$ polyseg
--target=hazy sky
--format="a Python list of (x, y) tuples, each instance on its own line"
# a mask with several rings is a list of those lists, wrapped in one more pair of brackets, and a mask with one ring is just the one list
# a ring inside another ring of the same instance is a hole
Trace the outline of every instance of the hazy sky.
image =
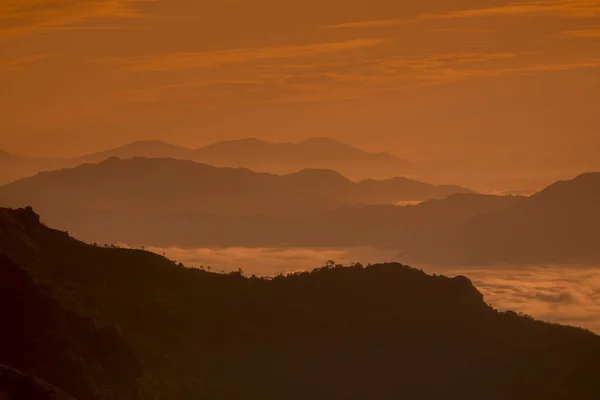
[(388, 150), (410, 159), (471, 156), (491, 160), (531, 159), (552, 162), (592, 159), (600, 146), (600, 0), (549, 0), (509, 2), (505, 0), (428, 0), (412, 1), (382, 0), (0, 0), (0, 149), (31, 155), (75, 155), (136, 140), (161, 139), (190, 147), (223, 139), (254, 137), (277, 141), (292, 141), (314, 136), (332, 136), (372, 150)]

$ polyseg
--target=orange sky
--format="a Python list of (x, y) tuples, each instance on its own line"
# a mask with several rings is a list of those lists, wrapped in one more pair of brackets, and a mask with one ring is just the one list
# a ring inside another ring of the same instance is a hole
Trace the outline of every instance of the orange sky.
[(248, 137), (287, 142), (313, 136), (331, 136), (371, 150), (389, 150), (410, 160), (467, 157), (489, 160), (582, 161), (594, 160), (600, 141), (600, 0), (547, 0), (529, 1), (471, 0), (443, 1), (349, 0), (1, 0), (0, 5), (0, 149), (28, 155), (75, 155), (143, 139), (159, 139), (194, 147), (218, 140)]

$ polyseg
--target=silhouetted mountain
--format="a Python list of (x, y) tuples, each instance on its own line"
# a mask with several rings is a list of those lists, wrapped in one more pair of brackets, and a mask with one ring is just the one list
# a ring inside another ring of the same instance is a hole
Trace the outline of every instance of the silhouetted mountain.
[(0, 162), (5, 161), (11, 161), (19, 158), (19, 157), (1, 150), (0, 151)]
[[(191, 219), (194, 215), (237, 216), (263, 215), (268, 216), (303, 217), (320, 213), (344, 205), (377, 204), (392, 204), (399, 201), (444, 197), (450, 194), (470, 192), (458, 186), (434, 186), (401, 178), (384, 181), (366, 181), (355, 183), (333, 171), (323, 170), (306, 170), (290, 175), (281, 176), (255, 172), (245, 169), (218, 168), (193, 162), (169, 159), (147, 159), (137, 158), (126, 160), (112, 158), (99, 164), (87, 164), (71, 169), (43, 173), (0, 187), (0, 205), (16, 207), (32, 205), (41, 211), (48, 222), (90, 238), (89, 233), (77, 230), (73, 224), (79, 225), (82, 217), (89, 222), (98, 218), (102, 220), (111, 213), (139, 216), (157, 221), (159, 216), (169, 219), (168, 214), (186, 216)], [(127, 230), (126, 222), (113, 220), (122, 229)], [(88, 227), (95, 230), (93, 224)]]
[(600, 173), (588, 173), (579, 176), (572, 180), (558, 182), (517, 204), (475, 218), (451, 235), (440, 236), (434, 243), (424, 243), (417, 249), (413, 249), (414, 260), (464, 264), (515, 263), (600, 263), (600, 246), (598, 246), (598, 228), (600, 224)]
[(376, 161), (383, 162), (406, 162), (388, 153), (371, 153), (365, 152), (345, 143), (329, 138), (314, 138), (296, 143), (272, 143), (256, 139), (246, 139), (218, 142), (196, 150), (196, 160), (218, 165), (249, 166), (276, 164), (284, 164), (309, 165), (313, 163), (348, 162)]
[[(125, 341), (114, 328), (98, 327), (93, 319), (81, 317), (72, 311), (66, 310), (43, 289), (36, 285), (26, 271), (7, 258), (5, 254), (0, 254), (0, 327), (0, 363), (44, 380), (60, 388), (81, 400), (110, 398), (129, 399), (137, 398), (137, 380), (142, 374), (141, 366)], [(5, 392), (13, 399), (68, 398), (55, 389), (56, 396), (39, 397), (28, 391), (43, 391), (45, 384), (22, 375), (8, 368), (0, 367), (0, 393)], [(6, 239), (6, 235), (26, 235), (16, 220), (6, 221), (7, 215), (2, 215), (3, 226), (1, 248), (5, 248), (11, 241)]]
[(600, 337), (583, 330), (544, 323), (514, 313), (494, 311), (467, 278), (432, 276), (399, 264), (343, 267), (332, 264), (314, 271), (269, 279), (245, 278), (239, 273), (224, 275), (188, 269), (145, 251), (93, 247), (42, 225), (32, 210), (0, 210), (0, 251), (20, 263), (53, 290), (66, 307), (83, 309), (103, 324), (118, 325), (147, 367), (141, 392), (144, 399), (334, 399), (439, 399), (464, 400), (597, 399), (600, 394)]
[[(596, 264), (600, 261), (600, 248), (597, 244), (597, 228), (600, 224), (600, 173), (584, 174), (571, 181), (559, 182), (531, 197), (458, 194), (412, 206), (362, 205), (370, 201), (391, 201), (393, 190), (381, 193), (364, 188), (371, 182), (351, 183), (332, 171), (309, 170), (286, 176), (256, 174), (247, 170), (226, 170), (189, 163), (203, 171), (218, 172), (214, 185), (210, 186), (206, 177), (175, 181), (172, 177), (180, 173), (161, 175), (147, 166), (161, 160), (111, 160), (105, 163), (117, 166), (113, 175), (105, 175), (104, 166), (85, 166), (78, 169), (44, 175), (12, 184), (0, 190), (0, 204), (15, 205), (33, 204), (45, 212), (46, 220), (91, 242), (168, 247), (242, 246), (247, 247), (308, 246), (374, 246), (397, 250), (405, 261), (428, 264), (475, 265), (507, 263)], [(121, 163), (138, 166), (139, 175), (123, 174)], [(379, 181), (384, 188), (404, 180)], [(101, 175), (89, 174), (87, 168), (103, 170)], [(153, 180), (143, 179), (147, 172)], [(195, 186), (194, 182), (206, 182), (201, 186)], [(251, 188), (262, 188), (253, 193)], [(221, 182), (230, 182), (225, 188)], [(71, 174), (79, 176), (75, 181)]]
[(294, 212), (303, 215), (337, 205), (338, 201), (317, 193), (304, 193), (282, 184), (282, 178), (275, 175), (254, 172), (246, 169), (219, 168), (187, 161), (168, 159), (151, 159), (137, 158), (126, 160), (111, 158), (99, 164), (86, 164), (70, 169), (40, 173), (34, 177), (15, 182), (2, 188), (2, 203), (8, 205), (22, 205), (31, 204), (42, 209), (48, 218), (52, 218), (56, 208), (67, 207), (82, 208), (91, 212), (116, 210), (126, 212), (159, 212), (165, 210), (192, 212), (202, 210), (207, 213), (240, 215), (249, 214), (267, 214), (280, 215)]
[(220, 142), (198, 149), (194, 160), (219, 166), (246, 167), (256, 170), (280, 174), (291, 173), (305, 168), (320, 169), (333, 169), (353, 179), (380, 178), (386, 178), (410, 172), (413, 168), (411, 164), (388, 153), (369, 153), (333, 139), (325, 138), (314, 138), (296, 143), (272, 143), (256, 139), (245, 139)]
[(110, 158), (115, 158), (128, 159), (136, 157), (147, 158), (169, 158), (181, 160), (194, 160), (195, 156), (195, 150), (179, 146), (160, 141), (138, 141), (111, 149), (83, 156), (72, 160), (72, 166), (88, 163), (100, 163)]
[(455, 232), (464, 223), (477, 216), (515, 204), (523, 199), (519, 197), (506, 197), (469, 194), (451, 196), (447, 199), (427, 201), (415, 206), (347, 206), (315, 215), (297, 218), (272, 217), (261, 215), (237, 216), (208, 215), (201, 212), (192, 213), (167, 210), (153, 214), (114, 212), (91, 213), (75, 208), (65, 212), (60, 226), (92, 242), (103, 243), (119, 242), (137, 246), (182, 247), (267, 247), (292, 246), (308, 247), (339, 246), (374, 246), (400, 250), (427, 242), (434, 236)]
[(347, 203), (378, 204), (394, 204), (399, 202), (416, 201), (445, 198), (450, 195), (460, 193), (472, 193), (470, 190), (456, 185), (432, 185), (403, 177), (380, 180), (369, 179), (356, 182), (352, 182), (337, 172), (330, 170), (305, 169), (296, 173), (282, 176), (282, 179), (289, 188), (294, 188), (304, 193), (324, 193), (330, 196), (345, 199)]
[(386, 178), (407, 172), (411, 164), (388, 153), (369, 153), (358, 149), (350, 145), (329, 138), (315, 138), (297, 143), (272, 143), (256, 139), (245, 139), (219, 142), (197, 149), (193, 149), (174, 145), (160, 141), (139, 141), (103, 151), (69, 159), (39, 159), (13, 156), (0, 151), (0, 172), (0, 185), (33, 175), (39, 172), (71, 167), (87, 163), (100, 163), (110, 158), (130, 159), (135, 157), (146, 158), (168, 158), (198, 162), (225, 167), (244, 167), (271, 173), (291, 173), (308, 168), (335, 169), (351, 177), (366, 178), (382, 176)]

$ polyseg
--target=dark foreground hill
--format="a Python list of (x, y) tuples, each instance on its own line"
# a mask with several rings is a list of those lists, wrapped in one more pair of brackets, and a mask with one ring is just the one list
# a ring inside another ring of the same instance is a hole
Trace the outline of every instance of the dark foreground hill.
[[(119, 399), (137, 399), (137, 380), (142, 374), (142, 368), (123, 337), (114, 328), (97, 326), (96, 321), (66, 309), (55, 300), (52, 295), (35, 283), (26, 270), (18, 266), (4, 255), (0, 254), (0, 368), (0, 393), (5, 392), (13, 400), (28, 399), (68, 399), (63, 390), (80, 400), (90, 400), (110, 398)], [(0, 244), (4, 247), (7, 243), (4, 239)]]
[(26, 374), (4, 365), (0, 365), (0, 399), (5, 400), (22, 400), (26, 399), (39, 400), (74, 400), (76, 399), (62, 390), (38, 378)]
[[(48, 287), (67, 309), (79, 309), (103, 324), (117, 325), (145, 365), (141, 394), (143, 399), (330, 399), (515, 399), (597, 399), (600, 394), (600, 338), (585, 330), (543, 323), (524, 316), (493, 310), (467, 278), (432, 276), (399, 264), (343, 267), (330, 265), (314, 271), (269, 279), (247, 278), (238, 273), (224, 275), (184, 268), (154, 254), (141, 251), (89, 246), (41, 224), (33, 210), (0, 210), (0, 215), (0, 252), (22, 265), (38, 282)], [(54, 367), (61, 371), (70, 364), (57, 357)]]

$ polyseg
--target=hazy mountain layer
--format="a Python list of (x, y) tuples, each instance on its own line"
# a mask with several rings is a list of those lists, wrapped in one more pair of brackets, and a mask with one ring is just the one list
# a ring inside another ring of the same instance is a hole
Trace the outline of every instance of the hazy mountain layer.
[(476, 265), (506, 263), (575, 264), (597, 264), (600, 260), (600, 246), (598, 246), (598, 228), (600, 224), (600, 173), (587, 173), (570, 180), (558, 182), (534, 195), (508, 207), (478, 216), (464, 224), (454, 232), (435, 236), (430, 241), (419, 243), (406, 254), (407, 259), (425, 262), (453, 264), (472, 264)]
[(247, 169), (219, 168), (193, 162), (170, 159), (155, 159), (137, 158), (125, 160), (111, 158), (99, 164), (86, 164), (70, 169), (42, 173), (34, 177), (21, 180), (0, 188), (0, 204), (11, 207), (33, 205), (54, 223), (61, 224), (61, 220), (55, 217), (57, 212), (81, 209), (91, 213), (108, 212), (137, 212), (160, 213), (174, 211), (181, 213), (202, 213), (212, 215), (240, 215), (301, 216), (310, 215), (343, 205), (374, 204), (393, 204), (400, 201), (421, 200), (444, 197), (456, 193), (469, 193), (468, 189), (453, 185), (435, 186), (403, 178), (397, 178), (380, 181), (371, 180), (354, 182), (331, 170), (305, 170), (289, 175), (277, 175), (253, 172)]
[(329, 138), (315, 138), (297, 143), (272, 143), (256, 139), (246, 139), (219, 142), (197, 149), (192, 149), (158, 141), (147, 141), (135, 142), (111, 149), (75, 158), (55, 159), (40, 159), (21, 157), (0, 152), (0, 185), (19, 179), (33, 175), (38, 172), (76, 166), (85, 163), (99, 163), (113, 157), (127, 159), (135, 157), (152, 158), (169, 158), (199, 162), (224, 167), (244, 167), (272, 173), (291, 173), (307, 168), (334, 169), (350, 177), (368, 178), (375, 177), (389, 177), (406, 174), (410, 167), (409, 163), (388, 153), (369, 153), (347, 144)]

